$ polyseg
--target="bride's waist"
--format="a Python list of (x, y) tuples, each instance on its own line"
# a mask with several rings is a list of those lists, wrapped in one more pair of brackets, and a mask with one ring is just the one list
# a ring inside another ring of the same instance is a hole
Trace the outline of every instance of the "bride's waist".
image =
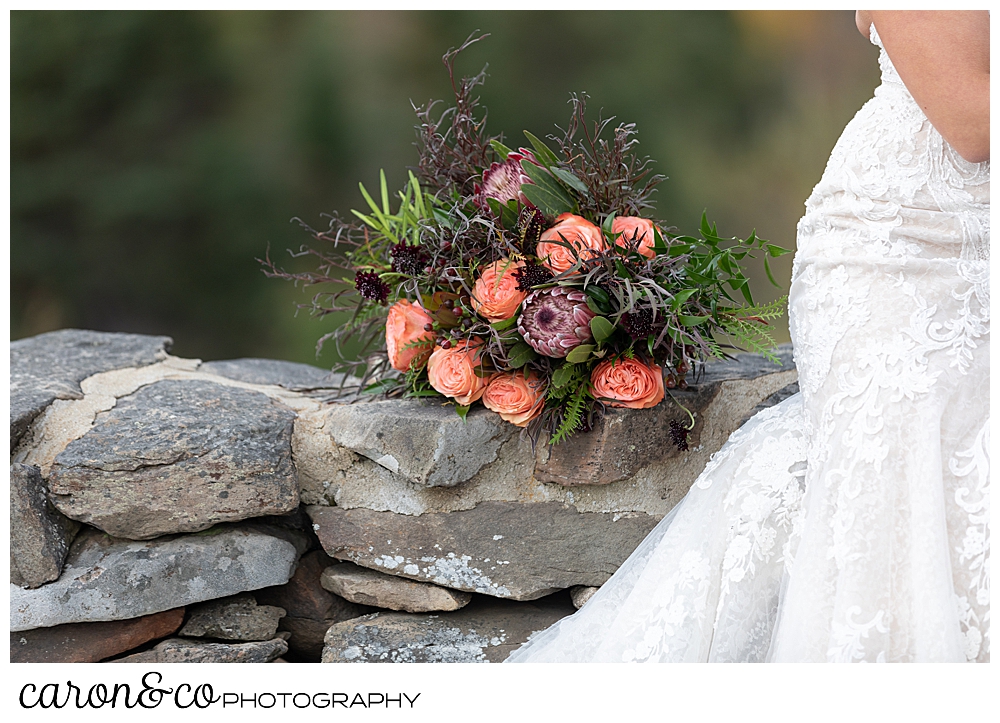
[(964, 258), (989, 258), (989, 207), (967, 208), (962, 212), (947, 212), (936, 209), (907, 207), (892, 203), (867, 200), (863, 203), (838, 203), (836, 198), (830, 198), (824, 203), (810, 209), (799, 222), (797, 244), (799, 250), (813, 256), (844, 255), (889, 258), (951, 259)]

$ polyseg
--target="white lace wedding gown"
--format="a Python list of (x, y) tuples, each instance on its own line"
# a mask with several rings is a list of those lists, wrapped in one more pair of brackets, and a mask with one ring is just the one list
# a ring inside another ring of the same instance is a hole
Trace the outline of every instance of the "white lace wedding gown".
[[(635, 661), (989, 661), (989, 163), (967, 163), (943, 140), (918, 107), (881, 49), (882, 83), (842, 134), (800, 220), (789, 302), (790, 325), (801, 392), (747, 421), (714, 456), (688, 494), (580, 611), (533, 637), (506, 662)], [(872, 26), (872, 42), (882, 47)]]

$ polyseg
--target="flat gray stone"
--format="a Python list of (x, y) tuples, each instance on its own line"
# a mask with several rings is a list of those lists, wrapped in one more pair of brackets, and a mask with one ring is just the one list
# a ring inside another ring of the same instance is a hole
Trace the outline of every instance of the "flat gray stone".
[[(607, 484), (629, 479), (651, 464), (682, 456), (684, 452), (671, 439), (671, 422), (676, 421), (688, 427), (688, 414), (669, 398), (652, 409), (607, 408), (603, 417), (592, 431), (575, 435), (557, 445), (546, 447), (536, 460), (534, 474), (536, 480), (569, 486)], [(701, 445), (706, 420), (723, 418), (732, 400), (726, 392), (736, 383), (752, 396), (760, 378), (781, 374), (790, 379), (796, 375), (790, 345), (784, 345), (775, 350), (780, 362), (776, 363), (756, 354), (737, 354), (731, 359), (710, 361), (696, 374), (688, 374), (688, 389), (672, 391), (673, 398), (695, 415), (695, 424), (689, 435), (688, 447)], [(780, 393), (768, 396), (755, 406), (753, 413), (782, 400)], [(741, 425), (736, 417), (725, 424), (726, 436)]]
[(404, 579), (344, 562), (327, 568), (322, 574), (321, 583), (324, 588), (352, 602), (391, 610), (415, 613), (420, 612), (451, 611), (460, 609), (470, 602), (472, 595), (431, 584)]
[(267, 641), (229, 644), (223, 643), (205, 643), (176, 638), (171, 638), (160, 643), (150, 650), (107, 662), (116, 663), (136, 663), (149, 664), (172, 663), (266, 663), (273, 662), (287, 651), (287, 643), (280, 638)]
[(575, 610), (569, 605), (540, 605), (502, 601), (476, 602), (458, 611), (434, 615), (397, 613), (377, 613), (334, 625), (328, 630), (322, 659), (323, 663), (397, 663), (420, 662), (470, 663), (500, 663), (525, 642), (532, 633), (545, 629)]
[(38, 589), (28, 590), (10, 586), (10, 630), (14, 632), (71, 623), (128, 619), (287, 582), (294, 568), (298, 552), (291, 542), (263, 532), (221, 527), (198, 534), (163, 538), (144, 542), (116, 539), (92, 529), (82, 532), (73, 544), (59, 579)]
[(80, 527), (79, 523), (69, 519), (57, 511), (49, 501), (45, 485), (38, 467), (15, 463), (10, 466), (10, 584), (34, 588), (58, 578), (73, 539)]
[(56, 399), (82, 399), (81, 381), (97, 373), (132, 367), (146, 366), (165, 359), (173, 342), (169, 337), (66, 329), (10, 342), (10, 405), (11, 451), (37, 415)]
[(188, 619), (178, 634), (183, 637), (203, 637), (237, 641), (261, 641), (273, 639), (277, 631), (279, 620), (287, 614), (283, 608), (258, 604), (252, 595), (245, 593), (236, 596), (209, 601), (195, 606), (191, 609)]
[(296, 412), (262, 393), (208, 382), (171, 380), (153, 383), (118, 401), (113, 409), (99, 414), (91, 430), (68, 445), (54, 460), (48, 479), (54, 505), (69, 517), (92, 525), (117, 537), (147, 540), (161, 535), (204, 530), (218, 523), (290, 512), (298, 506), (298, 481), (291, 454), (291, 436)]
[(741, 426), (752, 417), (758, 413), (785, 400), (800, 391), (798, 380), (780, 389), (765, 399), (753, 409), (740, 421), (739, 426)]
[(211, 373), (234, 380), (252, 384), (275, 385), (294, 391), (336, 390), (357, 379), (341, 373), (335, 373), (311, 365), (286, 361), (258, 358), (241, 358), (241, 359), (206, 362), (199, 366), (199, 371)]
[(398, 576), (455, 589), (517, 600), (531, 600), (574, 585), (599, 586), (606, 581), (655, 525), (658, 519), (642, 513), (581, 513), (562, 503), (525, 503), (489, 501), (468, 510), (417, 515), (315, 506), (307, 507), (322, 546), (330, 556)]
[(575, 608), (580, 609), (599, 589), (599, 587), (587, 586), (578, 586), (570, 589), (570, 594), (571, 600)]
[(364, 404), (332, 405), (326, 413), (327, 426), (337, 444), (364, 456), (413, 483), (424, 487), (455, 486), (472, 478), (480, 469), (496, 460), (500, 445), (519, 432), (518, 428), (503, 421), (499, 416), (480, 406), (474, 407), (463, 422), (452, 407), (405, 400), (383, 400)]

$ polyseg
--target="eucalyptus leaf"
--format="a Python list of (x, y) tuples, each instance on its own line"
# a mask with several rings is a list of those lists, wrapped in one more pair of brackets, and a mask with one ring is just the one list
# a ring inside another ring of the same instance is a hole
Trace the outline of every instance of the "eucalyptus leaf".
[(589, 309), (594, 313), (598, 315), (606, 313), (610, 313), (608, 309), (603, 309), (593, 298), (588, 296), (586, 300), (586, 303)]
[(676, 294), (673, 298), (670, 305), (670, 310), (675, 311), (679, 310), (684, 302), (693, 295), (698, 292), (698, 289), (686, 289)]
[(575, 175), (558, 167), (554, 166), (549, 169), (555, 176), (569, 187), (585, 196), (589, 196), (589, 190), (582, 180)]
[(495, 322), (490, 325), (492, 328), (498, 331), (502, 331), (510, 328), (516, 324), (516, 316), (512, 316), (511, 318), (504, 320)]
[(567, 363), (555, 370), (552, 376), (551, 382), (553, 387), (557, 389), (562, 388), (571, 381), (575, 373), (574, 367), (571, 363)]
[(527, 160), (522, 160), (521, 165), (523, 170), (535, 184), (544, 189), (555, 196), (562, 198), (572, 206), (575, 202), (569, 193), (549, 172)]
[(526, 183), (521, 185), (521, 190), (532, 204), (542, 211), (543, 214), (549, 217), (556, 217), (563, 213), (573, 212), (574, 206), (565, 199), (554, 195), (536, 185)]
[(507, 147), (503, 144), (496, 140), (491, 140), (490, 144), (493, 148), (503, 160), (506, 160), (508, 155), (512, 152), (510, 148)]
[(711, 315), (690, 316), (686, 315), (678, 315), (678, 319), (681, 324), (689, 327), (698, 325), (711, 318)]
[(575, 364), (585, 362), (590, 358), (591, 354), (595, 347), (594, 345), (584, 344), (576, 347), (569, 352), (565, 358), (568, 363)]
[(596, 316), (590, 320), (591, 331), (595, 340), (600, 344), (612, 336), (616, 327), (606, 318), (602, 316)]
[(525, 342), (520, 342), (511, 347), (508, 353), (509, 366), (514, 369), (520, 368), (534, 359), (538, 358), (538, 354), (530, 345)]
[(548, 167), (552, 166), (558, 163), (558, 159), (554, 153), (548, 147), (544, 142), (525, 129), (524, 134), (531, 144), (535, 151), (536, 158), (544, 165)]

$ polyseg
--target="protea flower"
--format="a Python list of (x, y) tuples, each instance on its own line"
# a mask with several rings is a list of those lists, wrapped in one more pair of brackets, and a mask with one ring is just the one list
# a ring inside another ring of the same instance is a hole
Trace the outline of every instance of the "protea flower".
[(524, 300), (518, 322), (518, 330), (528, 344), (540, 354), (548, 357), (563, 358), (574, 348), (593, 339), (589, 323), (595, 315), (586, 304), (586, 295), (582, 292), (564, 287), (555, 287), (549, 289), (535, 290)]
[(501, 205), (505, 205), (511, 200), (519, 200), (523, 205), (533, 207), (521, 190), (521, 184), (534, 182), (525, 174), (521, 166), (521, 161), (526, 159), (540, 166), (530, 151), (522, 148), (517, 152), (510, 152), (504, 162), (495, 162), (483, 172), (483, 179), (482, 186), (476, 184), (475, 189), (477, 204), (485, 210), (489, 208), (487, 199), (492, 198), (497, 200)]

